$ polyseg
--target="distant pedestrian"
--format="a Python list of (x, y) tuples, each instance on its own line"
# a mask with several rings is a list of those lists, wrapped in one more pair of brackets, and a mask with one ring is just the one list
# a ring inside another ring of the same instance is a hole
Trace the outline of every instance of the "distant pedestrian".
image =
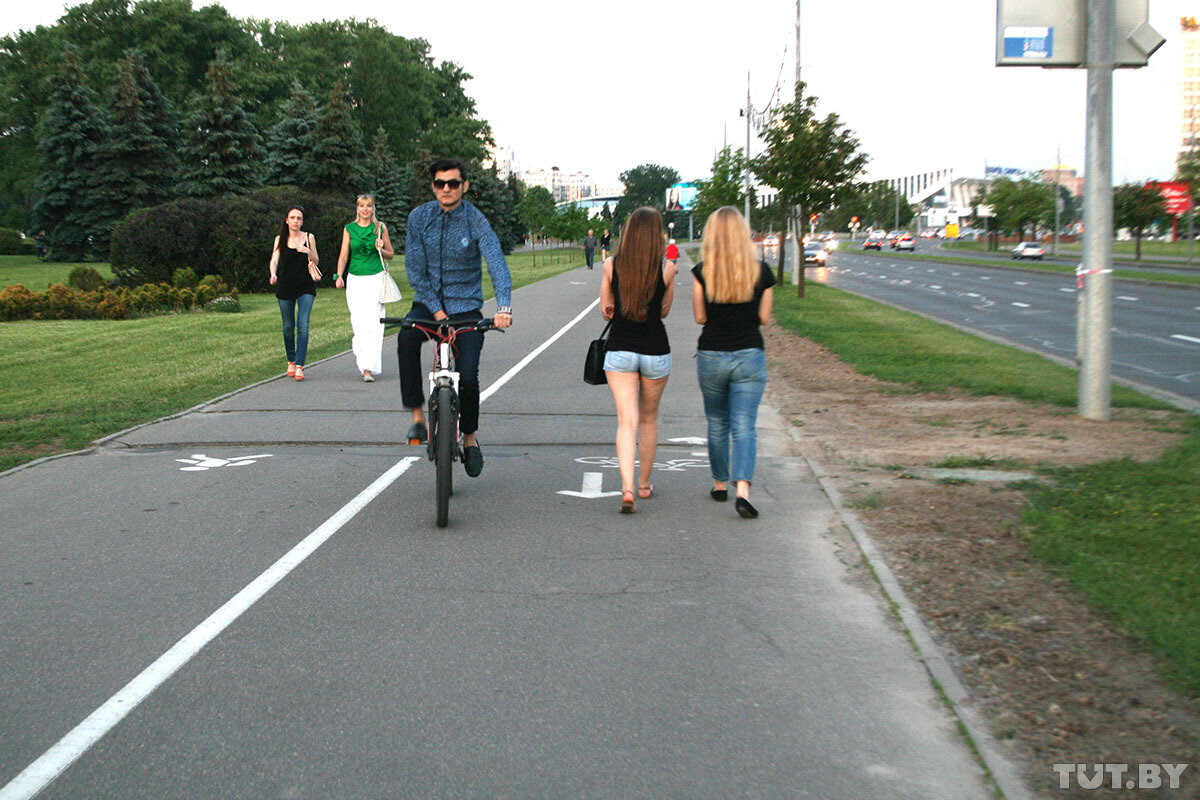
[(701, 261), (693, 269), (693, 308), (695, 321), (704, 326), (698, 342), (697, 369), (707, 420), (707, 448), (713, 480), (710, 496), (717, 501), (727, 501), (729, 481), (736, 483), (736, 509), (743, 518), (757, 518), (758, 512), (748, 499), (756, 461), (756, 419), (767, 378), (764, 343), (759, 326), (770, 320), (774, 279), (768, 264), (757, 259), (747, 222), (736, 208), (726, 205), (712, 214), (705, 225), (701, 249)]
[(44, 230), (40, 230), (34, 237), (36, 254), (37, 258), (44, 261), (46, 259), (48, 250), (47, 237)]
[(602, 316), (612, 321), (604, 367), (617, 412), (616, 446), (622, 489), (621, 513), (635, 513), (634, 452), (640, 465), (637, 493), (641, 499), (650, 498), (655, 490), (650, 480), (656, 451), (659, 404), (672, 367), (669, 341), (663, 321), (668, 315), (673, 302), (676, 265), (675, 261), (663, 261), (664, 243), (662, 216), (655, 208), (643, 207), (633, 211), (623, 229), (619, 253), (604, 261), (600, 300)]
[(600, 239), (600, 242), (602, 261), (609, 258), (611, 247), (611, 238), (609, 230), (605, 229)]
[(374, 199), (369, 193), (356, 197), (356, 218), (344, 227), (335, 285), (339, 288), (345, 286), (353, 333), (352, 347), (356, 361), (356, 366), (364, 382), (373, 382), (382, 369), (382, 349), (385, 328), (379, 321), (384, 315), (384, 307), (380, 300), (384, 268), (383, 260), (393, 258), (394, 252), (387, 228), (376, 218)]
[(679, 250), (676, 243), (676, 240), (672, 238), (673, 239), (669, 239), (665, 254), (665, 259), (677, 261), (679, 257)]
[(589, 229), (587, 232), (587, 236), (583, 239), (582, 243), (584, 250), (586, 265), (589, 270), (593, 269), (594, 257), (595, 250), (598, 243), (593, 230)]
[(298, 381), (303, 381), (309, 334), (309, 319), (315, 299), (315, 285), (321, 276), (315, 240), (311, 233), (303, 232), (304, 210), (299, 206), (289, 206), (279, 232), (274, 241), (269, 267), (269, 283), (276, 287), (276, 294), (282, 317), (284, 342), (287, 361), (287, 375)]

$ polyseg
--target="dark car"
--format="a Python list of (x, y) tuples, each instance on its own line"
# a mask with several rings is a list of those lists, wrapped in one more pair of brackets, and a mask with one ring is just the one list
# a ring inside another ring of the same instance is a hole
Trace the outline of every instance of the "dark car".
[(886, 234), (883, 234), (873, 234), (863, 241), (862, 250), (871, 249), (881, 250), (886, 240)]
[(828, 252), (824, 247), (817, 243), (812, 243), (805, 246), (804, 253), (804, 260), (805, 264), (813, 263), (819, 266), (824, 266), (828, 257)]

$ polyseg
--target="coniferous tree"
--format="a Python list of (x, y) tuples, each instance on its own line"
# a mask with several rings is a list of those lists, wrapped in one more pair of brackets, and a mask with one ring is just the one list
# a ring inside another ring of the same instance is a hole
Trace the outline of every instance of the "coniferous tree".
[(406, 175), (388, 146), (386, 132), (380, 125), (373, 140), (371, 153), (368, 159), (368, 172), (366, 184), (375, 201), (377, 217), (388, 225), (393, 246), (399, 247), (405, 235), (408, 214), (411, 208), (406, 189)]
[(184, 163), (181, 173), (182, 192), (185, 196), (201, 198), (220, 198), (248, 192), (259, 185), (260, 138), (237, 92), (230, 66), (221, 53), (212, 63), (208, 71), (206, 92), (199, 97), (188, 120), (188, 141), (184, 148)]
[(68, 46), (63, 61), (63, 71), (56, 83), (52, 102), (44, 118), (40, 148), (43, 160), (37, 186), (43, 195), (33, 210), (33, 229), (47, 231), (52, 257), (56, 260), (82, 260), (90, 254), (90, 241), (97, 231), (92, 228), (95, 204), (93, 178), (101, 149), (109, 137), (106, 117), (93, 101), (93, 94), (84, 83), (81, 57), (75, 46)]
[[(127, 53), (134, 78), (139, 88), (142, 106), (152, 133), (162, 141), (168, 152), (170, 171), (177, 170), (179, 165), (176, 154), (179, 150), (180, 140), (179, 120), (171, 100), (162, 93), (159, 86), (146, 66), (142, 52), (132, 47)], [(170, 194), (175, 194), (174, 175), (168, 186)]]
[(162, 130), (161, 106), (155, 107), (157, 88), (141, 63), (141, 55), (132, 49), (118, 64), (117, 82), (110, 107), (110, 125), (108, 139), (100, 149), (92, 178), (94, 183), (87, 221), (88, 228), (94, 230), (93, 250), (96, 258), (107, 259), (112, 228), (133, 209), (156, 205), (171, 199), (177, 163), (173, 152), (157, 131)]
[(304, 161), (311, 145), (311, 135), (316, 126), (317, 110), (315, 99), (298, 81), (293, 81), (292, 92), (284, 108), (282, 117), (267, 135), (265, 184), (270, 186), (291, 185), (300, 185), (304, 182), (303, 176)]
[(339, 83), (330, 93), (328, 101), (319, 113), (303, 169), (303, 185), (307, 188), (346, 195), (355, 195), (364, 183), (366, 154), (361, 130), (353, 115), (347, 90)]

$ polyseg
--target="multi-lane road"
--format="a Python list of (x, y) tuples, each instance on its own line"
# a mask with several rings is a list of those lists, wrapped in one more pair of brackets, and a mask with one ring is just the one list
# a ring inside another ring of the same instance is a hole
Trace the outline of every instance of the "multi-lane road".
[[(1069, 362), (1076, 358), (1076, 309), (1080, 295), (1073, 275), (1009, 269), (1013, 262), (998, 262), (996, 266), (957, 264), (915, 259), (908, 253), (885, 250), (881, 255), (862, 253), (846, 242), (830, 256), (826, 268), (807, 268), (807, 279), (874, 299)], [(1200, 290), (1117, 279), (1113, 285), (1112, 370), (1115, 378), (1174, 395), (1192, 408), (1200, 408)], [(932, 252), (930, 244), (921, 242), (919, 251)]]

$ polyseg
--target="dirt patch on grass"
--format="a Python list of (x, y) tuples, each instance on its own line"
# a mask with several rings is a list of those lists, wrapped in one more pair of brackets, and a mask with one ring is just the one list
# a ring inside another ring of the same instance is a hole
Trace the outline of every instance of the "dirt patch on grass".
[(1125, 456), (1149, 460), (1180, 440), (1178, 413), (1118, 409), (1108, 424), (1082, 420), (1073, 411), (1005, 398), (971, 396), (964, 393), (918, 393), (862, 375), (821, 346), (775, 327), (765, 329), (770, 372), (769, 399), (796, 429), (802, 452), (818, 460), (864, 523), (941, 647), (946, 651), (1001, 746), (1022, 769), (1035, 795), (1043, 798), (1126, 797), (1154, 794), (1109, 786), (1097, 789), (1060, 788), (1055, 763), (1096, 764), (1130, 764), (1135, 772), (1137, 763), (1190, 763), (1173, 797), (1200, 798), (1200, 705), (1167, 687), (1148, 656), (1104, 615), (1091, 610), (1075, 590), (1033, 559), (1020, 532), (1020, 515), (1026, 501), (1023, 489), (982, 483), (948, 484), (913, 475), (942, 463), (990, 465), (1006, 469), (1044, 465), (1083, 465)]

